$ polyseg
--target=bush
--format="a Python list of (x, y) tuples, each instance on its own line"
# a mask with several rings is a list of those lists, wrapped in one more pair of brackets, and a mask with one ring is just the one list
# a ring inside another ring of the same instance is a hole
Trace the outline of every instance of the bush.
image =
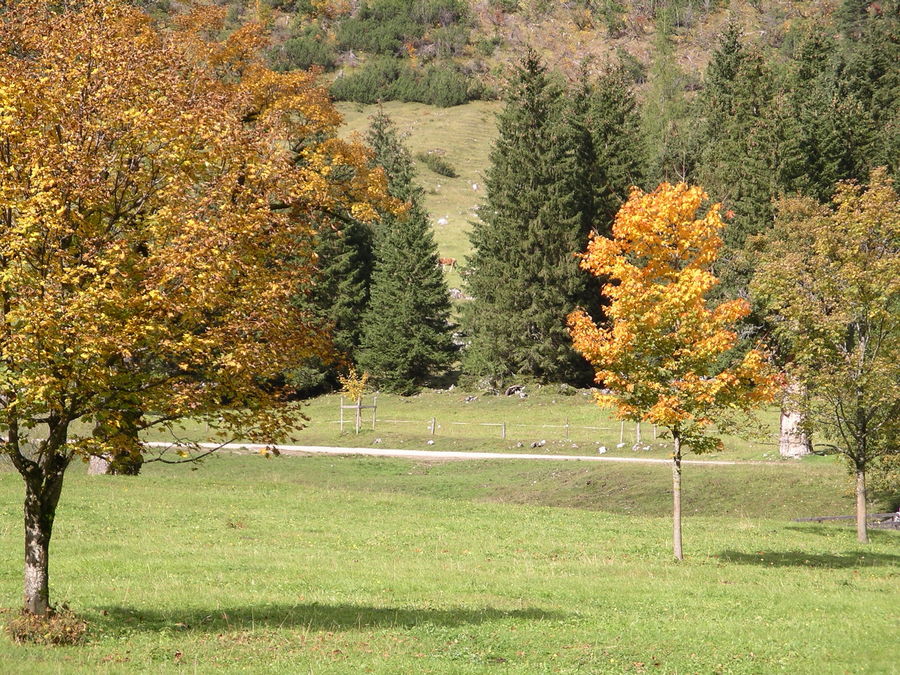
[(461, 54), (468, 42), (469, 32), (467, 28), (457, 25), (452, 25), (435, 29), (430, 34), (432, 42), (435, 47), (437, 58), (447, 58)]
[(328, 40), (328, 36), (317, 25), (310, 25), (303, 29), (301, 33), (288, 39), (281, 47), (273, 51), (271, 58), (274, 69), (282, 71), (300, 69), (306, 70), (314, 66), (320, 66), (327, 70), (333, 70), (337, 63), (337, 52), (335, 46)]
[(425, 77), (425, 94), (422, 102), (429, 103), (442, 107), (450, 107), (464, 103), (469, 100), (468, 90), (469, 86), (468, 77), (453, 66), (434, 65), (428, 68)]
[(437, 174), (448, 177), (453, 178), (457, 177), (458, 175), (453, 166), (441, 155), (431, 152), (420, 152), (415, 157), (422, 162), (432, 171)]
[(407, 43), (418, 43), (430, 29), (434, 28), (440, 35), (440, 44), (435, 40), (438, 50), (444, 49), (450, 53), (455, 53), (468, 42), (468, 30), (464, 25), (468, 20), (468, 7), (464, 0), (378, 0), (362, 5), (356, 17), (342, 21), (338, 28), (337, 38), (341, 48), (372, 52), (384, 55), (399, 55)]
[(417, 71), (404, 62), (388, 57), (384, 57), (372, 61), (359, 70), (334, 81), (331, 88), (331, 94), (335, 99), (368, 104), (386, 100), (396, 100), (406, 102), (419, 102), (444, 107), (458, 105), (470, 100), (470, 79), (453, 65), (434, 65), (423, 71)]
[(407, 17), (398, 17), (384, 20), (374, 18), (358, 18), (348, 19), (340, 23), (337, 32), (337, 41), (342, 49), (352, 49), (371, 52), (384, 55), (396, 55), (401, 53), (405, 44), (412, 41), (417, 41), (424, 35), (425, 29), (411, 20)]
[(481, 38), (475, 43), (475, 47), (479, 54), (485, 57), (491, 57), (495, 51), (503, 42), (502, 38), (498, 36), (489, 37), (485, 37)]
[(16, 644), (62, 645), (77, 645), (82, 643), (87, 629), (87, 623), (76, 615), (67, 606), (63, 606), (59, 609), (49, 612), (45, 615), (36, 615), (22, 611), (8, 622), (4, 628)]
[(390, 95), (391, 88), (400, 76), (402, 70), (409, 67), (402, 64), (393, 58), (385, 57), (370, 62), (360, 69), (350, 74), (336, 79), (331, 87), (331, 95), (337, 100), (352, 101), (365, 104), (375, 103), (381, 100), (390, 100)]

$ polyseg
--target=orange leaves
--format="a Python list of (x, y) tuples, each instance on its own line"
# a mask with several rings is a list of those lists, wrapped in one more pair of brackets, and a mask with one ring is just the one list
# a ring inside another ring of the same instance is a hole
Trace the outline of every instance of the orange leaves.
[[(87, 418), (126, 396), (128, 405), (170, 416), (209, 413), (227, 401), (246, 410), (226, 419), (273, 432), (279, 425), (296, 423), (271, 411), (279, 402), (258, 383), (306, 356), (328, 351), (326, 336), (290, 302), (314, 277), (312, 238), (324, 212), (368, 217), (387, 200), (383, 174), (371, 169), (363, 146), (335, 138), (340, 116), (309, 73), (273, 74), (258, 52), (264, 33), (252, 25), (219, 39), (222, 9), (204, 6), (181, 18), (173, 30), (159, 31), (142, 11), (110, 0), (88, 0), (63, 11), (42, 2), (25, 0), (0, 14), (0, 297), (4, 302), (5, 332), (0, 333), (0, 369), (5, 373), (0, 402), (13, 390), (22, 415), (43, 416), (47, 411)], [(13, 40), (28, 48), (7, 49)]]
[(600, 404), (615, 407), (622, 418), (640, 419), (677, 429), (687, 443), (693, 437), (699, 449), (709, 445), (700, 441), (703, 428), (711, 424), (712, 412), (726, 408), (745, 409), (774, 398), (777, 382), (763, 354), (752, 350), (732, 368), (716, 368), (723, 355), (734, 347), (737, 337), (731, 326), (751, 311), (746, 300), (733, 300), (712, 308), (705, 296), (718, 282), (710, 269), (722, 244), (719, 233), (723, 226), (717, 203), (697, 217), (707, 197), (701, 188), (663, 183), (651, 194), (634, 189), (614, 220), (612, 240), (594, 235), (582, 257), (581, 267), (596, 276), (610, 279), (601, 292), (611, 301), (605, 312), (610, 324), (598, 327), (583, 310), (569, 316), (569, 328), (575, 347), (595, 368), (598, 382), (612, 391), (597, 398)]

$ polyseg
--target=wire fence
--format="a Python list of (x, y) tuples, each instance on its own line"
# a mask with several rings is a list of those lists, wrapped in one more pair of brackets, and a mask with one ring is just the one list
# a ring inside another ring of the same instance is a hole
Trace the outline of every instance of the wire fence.
[[(672, 443), (671, 435), (664, 428), (645, 423), (617, 422), (605, 426), (573, 424), (567, 421), (552, 423), (535, 423), (500, 421), (485, 421), (479, 422), (441, 419), (437, 417), (422, 419), (381, 418), (374, 415), (366, 420), (361, 430), (366, 432), (401, 433), (426, 438), (445, 438), (517, 441), (542, 444), (548, 442), (592, 443), (610, 448), (664, 448)], [(767, 435), (750, 438), (726, 435), (726, 446), (732, 449), (760, 451), (778, 450), (778, 436)], [(341, 425), (341, 420), (322, 421), (329, 425)], [(351, 423), (342, 433), (355, 433)]]

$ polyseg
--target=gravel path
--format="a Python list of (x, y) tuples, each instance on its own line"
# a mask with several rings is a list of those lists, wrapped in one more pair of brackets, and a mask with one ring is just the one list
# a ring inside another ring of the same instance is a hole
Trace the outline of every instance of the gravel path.
[[(301, 456), (308, 455), (322, 455), (390, 457), (440, 461), (453, 460), (521, 460), (611, 462), (651, 464), (671, 464), (671, 459), (636, 457), (617, 457), (578, 455), (564, 455), (520, 453), (470, 452), (346, 447), (292, 445), (267, 446), (262, 444), (236, 443), (221, 445), (210, 443), (200, 443), (195, 446), (158, 442), (148, 442), (147, 446), (156, 448), (197, 447), (206, 450), (218, 448), (234, 452), (258, 452), (273, 446), (280, 454)], [(788, 466), (794, 464), (789, 462), (710, 460), (682, 460), (682, 464), (713, 465), (767, 465)]]

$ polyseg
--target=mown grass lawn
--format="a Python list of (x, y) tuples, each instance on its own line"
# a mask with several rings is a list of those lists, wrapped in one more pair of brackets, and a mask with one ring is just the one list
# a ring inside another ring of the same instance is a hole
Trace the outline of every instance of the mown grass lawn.
[[(55, 602), (66, 601), (92, 624), (86, 645), (66, 648), (20, 647), (0, 637), (0, 671), (17, 673), (159, 671), (167, 670), (344, 673), (597, 672), (896, 673), (900, 536), (877, 530), (870, 546), (857, 546), (852, 528), (790, 523), (791, 516), (852, 507), (839, 488), (845, 479), (838, 465), (691, 467), (686, 473), (685, 563), (671, 561), (666, 468), (611, 465), (588, 467), (478, 462), (432, 464), (367, 458), (263, 458), (225, 456), (212, 459), (196, 470), (150, 464), (140, 478), (87, 477), (78, 465), (68, 475), (52, 546), (51, 585)], [(1, 473), (0, 592), (8, 608), (19, 603), (21, 579), (21, 488), (16, 474)]]

